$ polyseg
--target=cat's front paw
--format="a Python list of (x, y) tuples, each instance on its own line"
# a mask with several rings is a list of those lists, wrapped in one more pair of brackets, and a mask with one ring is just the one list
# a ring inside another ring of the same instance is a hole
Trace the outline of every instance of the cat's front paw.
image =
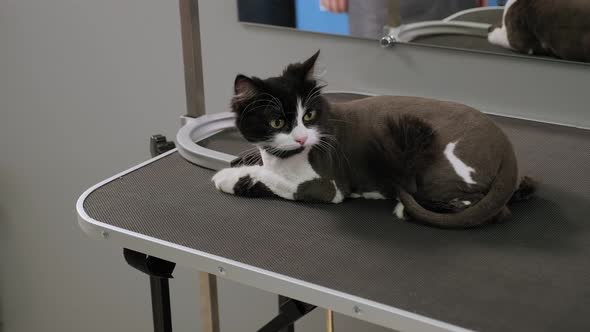
[(218, 172), (213, 176), (212, 180), (214, 183), (216, 188), (221, 191), (226, 193), (233, 194), (235, 193), (235, 187), (239, 180), (244, 176), (243, 171), (239, 168), (226, 168)]

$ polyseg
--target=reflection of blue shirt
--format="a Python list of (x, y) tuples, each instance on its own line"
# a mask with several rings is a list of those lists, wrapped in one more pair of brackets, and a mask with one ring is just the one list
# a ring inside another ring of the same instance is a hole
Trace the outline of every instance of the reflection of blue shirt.
[[(382, 37), (382, 30), (384, 25), (387, 25), (388, 19), (388, 12), (389, 4), (393, 1), (385, 0), (349, 0), (349, 18), (350, 34), (354, 36), (375, 39)], [(399, 8), (402, 24), (406, 24), (420, 21), (435, 20), (439, 20), (447, 17), (459, 11), (480, 6), (477, 0), (398, 0), (399, 4)]]

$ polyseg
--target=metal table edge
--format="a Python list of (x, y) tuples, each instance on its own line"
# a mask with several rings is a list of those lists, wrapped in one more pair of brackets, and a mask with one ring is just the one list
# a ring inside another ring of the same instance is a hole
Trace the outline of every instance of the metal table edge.
[(141, 163), (96, 184), (85, 191), (77, 200), (76, 209), (79, 227), (90, 237), (107, 240), (127, 248), (139, 251), (178, 263), (178, 264), (246, 285), (271, 292), (316, 305), (345, 315), (393, 329), (403, 331), (443, 331), (466, 332), (471, 330), (390, 306), (294, 278), (197, 250), (107, 224), (94, 219), (87, 214), (84, 208), (84, 203), (87, 197), (95, 190), (121, 177), (169, 155), (178, 152), (176, 148), (165, 153)]

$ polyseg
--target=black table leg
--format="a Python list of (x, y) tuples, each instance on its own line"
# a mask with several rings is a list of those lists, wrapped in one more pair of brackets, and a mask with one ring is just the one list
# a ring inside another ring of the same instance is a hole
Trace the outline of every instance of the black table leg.
[(131, 266), (140, 271), (149, 275), (150, 281), (153, 320), (154, 328), (154, 332), (172, 332), (171, 310), (170, 305), (169, 279), (172, 278), (172, 273), (175, 267), (174, 263), (125, 248), (124, 255), (126, 262)]
[[(290, 299), (281, 295), (279, 295), (278, 300), (279, 310), (279, 314), (281, 314), (283, 313), (281, 307), (286, 302)], [(292, 324), (290, 325), (285, 327), (278, 332), (294, 332), (295, 330), (294, 324)]]
[(169, 283), (168, 279), (151, 276), (150, 277), (151, 294), (154, 331), (157, 332), (172, 332), (171, 311), (170, 304)]

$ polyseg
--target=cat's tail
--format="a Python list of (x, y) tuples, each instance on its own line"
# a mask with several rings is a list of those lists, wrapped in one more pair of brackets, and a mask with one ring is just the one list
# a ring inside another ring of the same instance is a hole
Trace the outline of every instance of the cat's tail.
[(518, 172), (516, 158), (513, 149), (509, 143), (506, 150), (497, 175), (491, 185), (489, 190), (485, 196), (478, 202), (464, 210), (456, 213), (439, 213), (428, 210), (421, 206), (409, 193), (402, 189), (400, 192), (399, 198), (404, 207), (404, 211), (412, 218), (420, 222), (434, 226), (444, 228), (467, 228), (479, 226), (492, 220), (501, 213), (508, 202), (511, 198), (516, 189), (518, 180)]

